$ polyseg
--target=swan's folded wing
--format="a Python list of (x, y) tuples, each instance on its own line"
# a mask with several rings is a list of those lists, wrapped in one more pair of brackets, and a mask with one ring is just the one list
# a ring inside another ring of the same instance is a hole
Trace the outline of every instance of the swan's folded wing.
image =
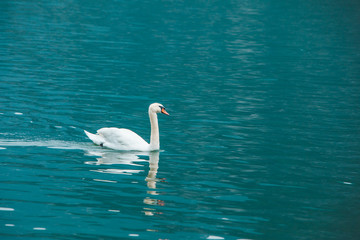
[(104, 142), (103, 146), (106, 147), (114, 149), (123, 150), (140, 150), (145, 151), (149, 149), (149, 144), (142, 138), (139, 135), (132, 131), (128, 129), (110, 128), (102, 128), (97, 131), (98, 134), (103, 137), (105, 141)]

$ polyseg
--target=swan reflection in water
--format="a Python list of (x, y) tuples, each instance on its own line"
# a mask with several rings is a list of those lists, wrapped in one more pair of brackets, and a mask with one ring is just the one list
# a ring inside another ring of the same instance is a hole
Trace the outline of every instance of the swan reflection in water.
[(89, 161), (85, 162), (85, 164), (96, 165), (117, 165), (121, 164), (126, 165), (142, 167), (144, 165), (138, 163), (146, 162), (148, 161), (140, 157), (143, 156), (148, 156), (148, 154), (147, 153), (139, 152), (121, 152), (108, 149), (101, 149), (101, 151), (88, 151), (85, 155), (91, 156), (95, 156), (97, 161)]
[[(161, 179), (157, 178), (157, 174), (159, 166), (159, 159), (160, 151), (155, 151), (146, 153), (142, 152), (119, 152), (111, 150), (98, 151), (100, 152), (89, 151), (86, 155), (93, 156), (97, 156), (96, 161), (88, 161), (84, 164), (97, 165), (126, 165), (136, 167), (143, 167), (144, 165), (140, 163), (146, 162), (148, 161), (140, 157), (149, 156), (149, 168), (148, 173), (145, 179), (148, 189), (147, 194), (155, 196), (160, 194), (156, 191), (156, 186), (157, 182), (164, 182), (165, 179)], [(103, 169), (91, 170), (93, 171), (102, 173), (119, 174), (131, 175), (139, 173), (145, 170), (125, 169), (112, 168), (110, 169)], [(165, 205), (164, 201), (148, 197), (144, 198), (143, 202), (148, 205), (157, 205), (161, 206)], [(156, 209), (148, 208), (144, 208), (144, 213), (147, 215), (154, 215)], [(93, 179), (96, 181), (111, 182), (115, 182), (117, 181)], [(160, 214), (162, 213), (156, 212)]]
[[(147, 193), (154, 196), (159, 194), (156, 190), (156, 186), (157, 182), (162, 181), (162, 182), (166, 179), (160, 179), (156, 177), (158, 171), (159, 165), (159, 155), (160, 155), (159, 151), (154, 151), (156, 152), (151, 152), (149, 155), (149, 171), (147, 176), (145, 180), (149, 189)], [(158, 205), (163, 206), (165, 205), (164, 201), (150, 198), (151, 197), (147, 197), (144, 199), (144, 203), (150, 205)], [(151, 215), (153, 213), (145, 211), (146, 216), (147, 215)]]

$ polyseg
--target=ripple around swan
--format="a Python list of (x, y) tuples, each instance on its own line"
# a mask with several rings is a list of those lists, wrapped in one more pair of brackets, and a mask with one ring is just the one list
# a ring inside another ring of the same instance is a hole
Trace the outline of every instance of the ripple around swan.
[(77, 142), (71, 142), (56, 140), (43, 140), (33, 141), (29, 140), (11, 139), (0, 139), (0, 146), (21, 147), (42, 147), (58, 149), (81, 150), (91, 150), (92, 148), (90, 144), (85, 142), (81, 143)]

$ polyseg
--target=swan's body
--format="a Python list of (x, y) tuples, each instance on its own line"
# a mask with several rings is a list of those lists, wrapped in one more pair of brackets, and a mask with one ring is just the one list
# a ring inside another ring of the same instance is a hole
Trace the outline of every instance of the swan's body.
[(151, 131), (150, 144), (145, 141), (144, 139), (134, 132), (128, 129), (110, 127), (112, 128), (102, 128), (97, 130), (97, 134), (93, 134), (88, 132), (84, 130), (85, 134), (97, 145), (113, 149), (122, 150), (152, 151), (158, 150), (160, 149), (159, 132), (157, 113), (161, 113), (169, 115), (165, 110), (162, 104), (154, 103), (149, 106), (149, 115), (151, 127)]
[(84, 130), (86, 134), (95, 144), (108, 148), (120, 150), (133, 150), (146, 151), (150, 150), (149, 148), (150, 144), (149, 144), (142, 138), (134, 132), (128, 129), (121, 129), (113, 127), (111, 128), (102, 128), (97, 130), (97, 134), (93, 134), (88, 132)]

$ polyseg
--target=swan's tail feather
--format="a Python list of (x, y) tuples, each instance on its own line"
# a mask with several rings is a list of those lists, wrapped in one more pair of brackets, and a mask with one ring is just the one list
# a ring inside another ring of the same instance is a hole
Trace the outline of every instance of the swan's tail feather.
[(84, 131), (85, 133), (89, 138), (91, 140), (97, 145), (103, 145), (103, 144), (105, 141), (103, 137), (97, 134), (93, 134), (88, 132), (85, 130)]

